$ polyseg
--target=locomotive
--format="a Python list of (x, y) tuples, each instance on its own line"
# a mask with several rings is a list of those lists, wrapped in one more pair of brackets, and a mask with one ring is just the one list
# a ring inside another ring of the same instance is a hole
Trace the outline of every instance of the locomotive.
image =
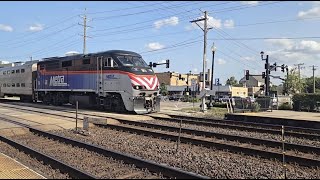
[(36, 62), (32, 61), (19, 66), (0, 68), (0, 96), (19, 96), (21, 100), (34, 102), (41, 101), (45, 104), (60, 105), (70, 103), (74, 105), (79, 101), (79, 106), (94, 107), (116, 112), (134, 112), (138, 114), (142, 114), (160, 111), (159, 83), (158, 79), (151, 67), (147, 65), (140, 54), (131, 51), (115, 50), (101, 52), (86, 54), (79, 54), (70, 56), (45, 58), (41, 61)]

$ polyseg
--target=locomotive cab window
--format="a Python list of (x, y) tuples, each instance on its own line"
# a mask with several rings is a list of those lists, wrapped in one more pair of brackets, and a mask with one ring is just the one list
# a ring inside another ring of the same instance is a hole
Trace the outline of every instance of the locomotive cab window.
[(106, 58), (104, 60), (104, 67), (116, 67), (119, 65), (110, 57)]

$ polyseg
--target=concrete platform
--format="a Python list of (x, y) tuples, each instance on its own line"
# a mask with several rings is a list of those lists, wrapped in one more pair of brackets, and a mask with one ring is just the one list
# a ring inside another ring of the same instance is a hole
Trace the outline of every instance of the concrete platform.
[(238, 113), (228, 114), (226, 115), (226, 119), (243, 121), (251, 122), (264, 123), (268, 123), (272, 124), (290, 126), (308, 128), (320, 129), (320, 113), (304, 112), (289, 111), (279, 110), (274, 110), (271, 112), (247, 113)]
[(27, 167), (15, 160), (1, 153), (0, 154), (0, 179), (46, 179), (46, 178)]

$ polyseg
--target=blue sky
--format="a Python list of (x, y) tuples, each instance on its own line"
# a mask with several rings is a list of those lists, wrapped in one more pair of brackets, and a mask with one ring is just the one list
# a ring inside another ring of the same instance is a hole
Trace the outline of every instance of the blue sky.
[[(264, 1), (165, 1), (123, 1), (117, 2), (89, 1), (77, 2), (48, 1), (44, 2), (0, 2), (1, 17), (0, 22), (0, 60), (11, 61), (26, 61), (31, 56), (36, 59), (54, 56), (62, 56), (67, 52), (72, 51), (83, 52), (83, 27), (77, 24), (84, 21), (79, 15), (84, 13), (84, 9), (87, 8), (88, 26), (87, 35), (93, 37), (87, 39), (87, 53), (116, 49), (130, 50), (140, 53), (147, 62), (159, 62), (166, 59), (171, 59), (170, 69), (165, 69), (163, 65), (155, 68), (155, 72), (171, 71), (186, 73), (190, 71), (197, 73), (202, 70), (203, 48), (203, 32), (196, 24), (191, 25), (190, 21), (199, 18), (204, 14), (200, 11), (208, 11), (209, 18), (209, 26), (214, 27), (208, 32), (207, 51), (207, 68), (211, 67), (212, 55), (211, 48), (213, 41), (217, 49), (215, 56), (215, 67), (214, 78), (220, 78), (220, 82), (224, 82), (231, 76), (235, 76), (239, 80), (247, 69), (253, 74), (259, 74), (263, 71), (264, 63), (261, 59), (259, 53), (262, 49), (269, 57), (271, 63), (286, 64), (294, 69), (294, 64), (305, 63), (305, 67), (302, 71), (302, 76), (311, 76), (312, 72), (309, 66), (314, 65), (320, 66), (320, 41), (316, 38), (306, 38), (319, 36), (320, 22), (320, 2), (304, 2), (294, 1), (290, 2)], [(301, 39), (260, 39), (248, 40), (248, 38), (293, 38)], [(283, 74), (278, 71), (271, 74), (283, 76)], [(316, 71), (316, 75), (320, 75), (320, 71)], [(278, 84), (281, 81), (273, 81)]]

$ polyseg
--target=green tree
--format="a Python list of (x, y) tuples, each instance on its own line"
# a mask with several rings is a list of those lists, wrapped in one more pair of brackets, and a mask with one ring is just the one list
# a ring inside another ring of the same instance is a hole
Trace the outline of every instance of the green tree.
[(284, 93), (291, 94), (304, 92), (305, 90), (306, 82), (305, 84), (305, 79), (303, 79), (299, 80), (299, 77), (298, 72), (297, 72), (293, 69), (291, 69), (288, 75), (288, 78), (287, 75), (285, 81), (283, 85), (284, 87)]
[(168, 95), (168, 91), (166, 86), (165, 83), (161, 83), (160, 88), (160, 94), (162, 94), (164, 96)]
[[(305, 78), (304, 80), (306, 84), (305, 91), (307, 93), (313, 93), (313, 78), (312, 76), (308, 78)], [(316, 93), (320, 91), (320, 79), (319, 77), (315, 77), (315, 83)]]
[(227, 78), (226, 85), (228, 85), (234, 86), (238, 85), (238, 81), (236, 80), (234, 76), (230, 77), (228, 80)]

